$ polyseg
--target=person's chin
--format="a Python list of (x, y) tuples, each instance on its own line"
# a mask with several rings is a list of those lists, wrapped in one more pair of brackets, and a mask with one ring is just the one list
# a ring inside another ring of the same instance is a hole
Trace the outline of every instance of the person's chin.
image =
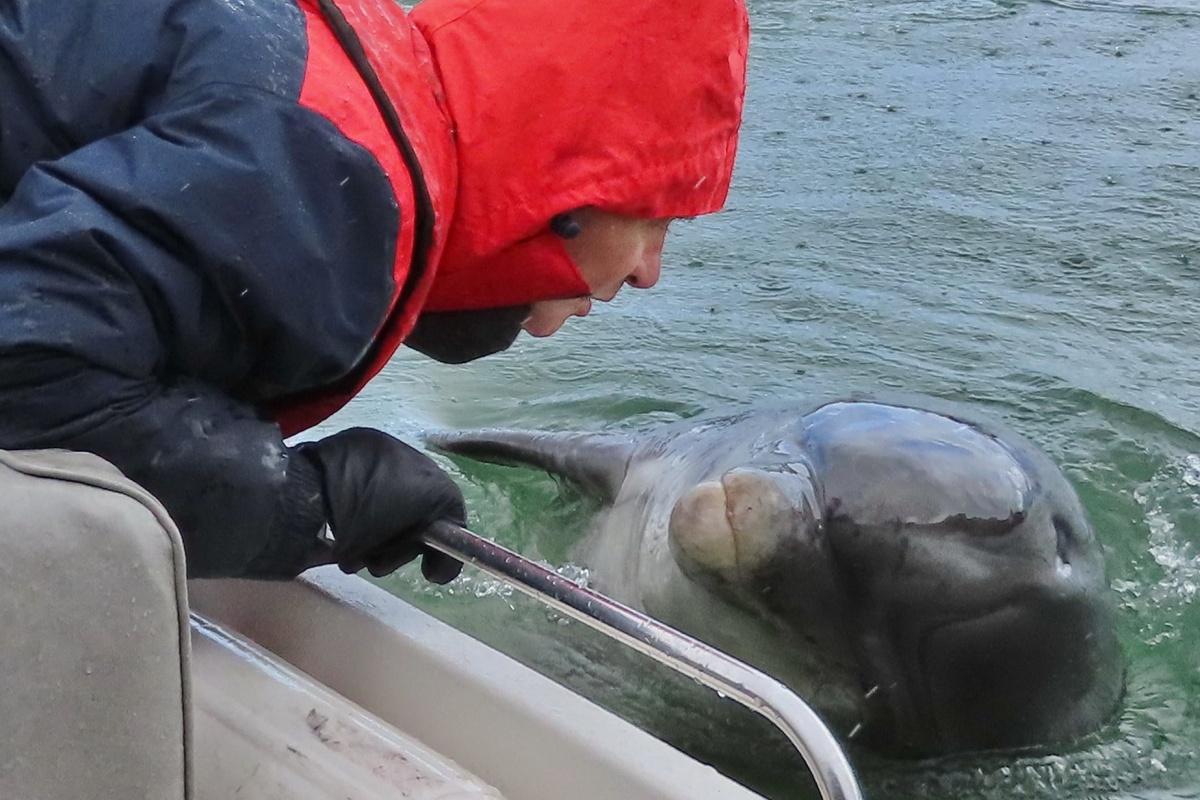
[(528, 325), (524, 325), (524, 331), (529, 335), (536, 338), (545, 338), (551, 336), (561, 328), (561, 324), (551, 327), (540, 327)]
[(540, 319), (532, 317), (522, 323), (523, 330), (528, 334), (536, 338), (545, 338), (551, 336), (561, 329), (569, 317), (564, 317), (552, 320)]
[(568, 310), (554, 309), (557, 313), (548, 313), (538, 314), (536, 309), (522, 324), (522, 328), (530, 335), (537, 338), (549, 337), (559, 331), (566, 322), (572, 317), (586, 317), (591, 309), (591, 299), (586, 299)]

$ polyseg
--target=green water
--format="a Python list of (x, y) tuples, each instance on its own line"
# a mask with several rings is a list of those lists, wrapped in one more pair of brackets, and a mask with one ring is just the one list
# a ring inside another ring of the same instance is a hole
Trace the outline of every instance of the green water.
[[(360, 399), (320, 430), (370, 423), (411, 439), (426, 427), (496, 425), (549, 428), (637, 427), (768, 397), (819, 397), (859, 390), (898, 389), (968, 402), (1011, 424), (1045, 449), (1076, 484), (1105, 548), (1128, 666), (1128, 693), (1120, 717), (1089, 740), (1050, 753), (895, 763), (852, 751), (869, 798), (1200, 798), (1200, 357), (1200, 4), (1072, 0), (1050, 3), (929, 0), (750, 0), (754, 34), (744, 140), (728, 209), (717, 216), (677, 225), (670, 236), (663, 279), (654, 291), (625, 296), (548, 341), (523, 340), (512, 352), (465, 367), (444, 367), (401, 354)], [(445, 589), (426, 586), (407, 569), (382, 584), (777, 798), (815, 796), (802, 768), (778, 735), (758, 718), (477, 575)], [(476, 528), (571, 573), (569, 545), (586, 528), (587, 508), (544, 476), (520, 470), (445, 462), (464, 483)]]

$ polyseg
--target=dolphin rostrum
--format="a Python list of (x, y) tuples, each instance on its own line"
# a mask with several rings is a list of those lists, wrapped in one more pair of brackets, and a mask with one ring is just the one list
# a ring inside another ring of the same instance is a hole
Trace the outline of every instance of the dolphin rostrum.
[(1113, 716), (1123, 693), (1124, 669), (1100, 546), (1071, 485), (1050, 459), (1014, 432), (959, 406), (927, 398), (890, 401), (857, 397), (810, 404), (775, 402), (723, 415), (694, 418), (635, 433), (555, 433), (490, 430), (431, 434), (427, 441), (441, 451), (494, 462), (537, 466), (570, 481), (601, 500), (604, 508), (574, 558), (589, 569), (592, 587), (760, 668), (798, 691), (847, 737), (893, 754), (922, 756), (981, 750), (1037, 748), (1063, 744), (1097, 729)]

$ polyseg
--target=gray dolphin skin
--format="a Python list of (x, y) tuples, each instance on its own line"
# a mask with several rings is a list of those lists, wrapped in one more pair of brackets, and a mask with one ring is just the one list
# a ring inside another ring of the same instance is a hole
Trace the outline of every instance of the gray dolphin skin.
[(635, 433), (553, 433), (494, 430), (434, 433), (426, 439), (436, 450), (494, 462), (535, 466), (571, 481), (603, 502), (599, 518), (573, 555), (596, 589), (764, 670), (800, 693), (848, 740), (901, 757), (1059, 746), (1098, 729), (1113, 717), (1124, 692), (1124, 665), (1100, 546), (1071, 485), (1051, 460), (1014, 432), (967, 409), (928, 398), (892, 400), (855, 397), (810, 404), (776, 402), (725, 415), (699, 417)]

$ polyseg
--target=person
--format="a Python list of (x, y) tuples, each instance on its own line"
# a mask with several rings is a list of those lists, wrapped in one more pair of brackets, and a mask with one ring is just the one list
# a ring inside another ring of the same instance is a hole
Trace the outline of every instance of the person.
[(743, 0), (625, 0), (425, 0), (408, 13), (391, 0), (176, 0), (55, 3), (11, 0), (0, 11), (0, 448), (65, 448), (98, 453), (161, 500), (183, 535), (189, 575), (287, 579), (318, 563), (381, 576), (421, 555), (424, 576), (445, 583), (462, 565), (421, 544), (420, 532), (439, 519), (465, 523), (464, 498), (452, 479), (424, 454), (378, 430), (357, 427), (295, 446), (285, 442), (348, 403), (403, 344), (444, 362), (460, 363), (505, 349), (522, 330), (542, 337), (628, 286), (653, 286), (668, 221), (714, 212), (726, 201), (741, 121), (749, 36)]

